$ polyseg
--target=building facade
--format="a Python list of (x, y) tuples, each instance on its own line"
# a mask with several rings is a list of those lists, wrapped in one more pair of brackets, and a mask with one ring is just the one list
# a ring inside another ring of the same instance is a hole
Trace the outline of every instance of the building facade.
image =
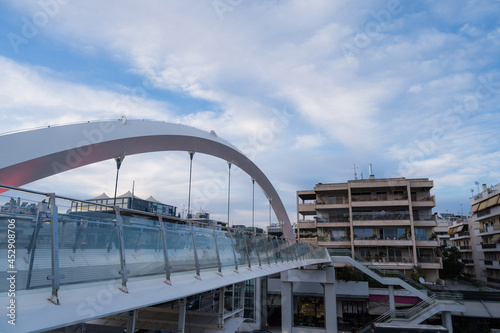
[(358, 180), (351, 180), (345, 183), (318, 184), (311, 190), (297, 192), (297, 233), (300, 240), (331, 248), (343, 248), (351, 250), (365, 259), (385, 268), (401, 270), (408, 275), (412, 274), (417, 266), (423, 270), (426, 280), (434, 282), (439, 278), (438, 270), (442, 268), (442, 259), (439, 255), (439, 243), (433, 229), (437, 224), (437, 216), (431, 212), (435, 204), (435, 198), (430, 192), (434, 182), (428, 179), (416, 179), (396, 178), (378, 179), (370, 175), (370, 179)]
[(482, 186), (482, 192), (470, 198), (472, 219), (478, 225), (474, 230), (475, 235), (481, 238), (481, 242), (476, 249), (484, 255), (484, 260), (480, 261), (480, 267), (482, 271), (482, 279), (494, 283), (500, 283), (500, 192), (498, 189), (498, 185), (489, 187), (484, 184)]

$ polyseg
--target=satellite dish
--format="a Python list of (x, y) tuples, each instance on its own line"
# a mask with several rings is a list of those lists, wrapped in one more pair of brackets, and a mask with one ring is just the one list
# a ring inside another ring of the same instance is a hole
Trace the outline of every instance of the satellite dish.
[(120, 117), (119, 120), (120, 121), (121, 121), (124, 126), (127, 120), (127, 117), (124, 115)]
[(425, 279), (423, 277), (419, 277), (419, 281), (421, 284), (425, 284)]

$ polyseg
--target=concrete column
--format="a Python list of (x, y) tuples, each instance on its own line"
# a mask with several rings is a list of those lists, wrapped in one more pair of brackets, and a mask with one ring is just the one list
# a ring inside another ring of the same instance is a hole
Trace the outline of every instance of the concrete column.
[(282, 333), (292, 333), (293, 319), (293, 282), (284, 282), (283, 277), (286, 272), (282, 272), (281, 275), (282, 280), (281, 285), (281, 294), (282, 316)]
[(326, 282), (324, 286), (324, 293), (325, 315), (325, 328), (326, 332), (337, 333), (337, 307), (335, 285), (335, 273), (333, 265), (332, 267), (327, 267), (326, 272)]
[(447, 329), (449, 333), (453, 333), (452, 319), (451, 312), (447, 311), (444, 311), (441, 313), (443, 326)]
[(134, 332), (135, 330), (135, 323), (137, 314), (137, 310), (133, 310), (128, 312), (127, 324), (126, 329), (127, 332)]
[(394, 287), (395, 286), (390, 285), (388, 286), (389, 296), (389, 303), (390, 307), (391, 315), (394, 315), (396, 310), (395, 305)]
[(219, 328), (223, 328), (224, 324), (224, 320), (225, 300), (225, 294), (226, 288), (224, 287), (219, 289), (219, 299), (218, 324)]
[(185, 325), (186, 305), (186, 298), (183, 298), (179, 299), (179, 308), (178, 327), (178, 333), (184, 333), (185, 331)]
[(254, 309), (255, 321), (259, 327), (260, 329), (262, 320), (261, 295), (261, 278), (256, 278), (254, 282)]

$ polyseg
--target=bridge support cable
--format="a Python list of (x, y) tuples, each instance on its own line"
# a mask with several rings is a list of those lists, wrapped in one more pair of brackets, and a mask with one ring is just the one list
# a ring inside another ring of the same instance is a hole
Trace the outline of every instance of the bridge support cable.
[(230, 202), (231, 184), (231, 167), (232, 163), (228, 161), (228, 190), (227, 209), (227, 222), (229, 227), (231, 226), (230, 221)]
[(192, 175), (192, 169), (193, 157), (195, 153), (194, 151), (189, 151), (190, 160), (189, 179), (188, 198), (188, 203), (186, 219), (190, 219), (191, 217), (190, 207), (191, 201), (191, 193)]
[(256, 233), (255, 224), (255, 180), (256, 179), (252, 178), (252, 228), (254, 233)]

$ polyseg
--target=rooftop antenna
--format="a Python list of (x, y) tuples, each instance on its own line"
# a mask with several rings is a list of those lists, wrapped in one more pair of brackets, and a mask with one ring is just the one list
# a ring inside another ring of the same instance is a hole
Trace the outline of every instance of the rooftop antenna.
[(480, 193), (479, 186), (479, 182), (477, 181), (475, 181), (475, 185), (477, 186), (477, 193), (479, 194)]
[(474, 195), (474, 189), (472, 188), (470, 189), (471, 193), (471, 197), (475, 196)]
[(353, 169), (354, 171), (354, 179), (357, 180), (358, 180), (357, 175), (357, 169), (358, 169), (354, 163)]

